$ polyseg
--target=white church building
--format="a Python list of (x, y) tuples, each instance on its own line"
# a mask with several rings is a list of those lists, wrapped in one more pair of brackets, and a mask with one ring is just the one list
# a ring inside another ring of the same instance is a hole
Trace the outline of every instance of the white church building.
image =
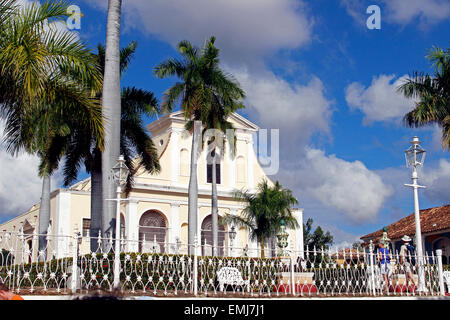
[[(188, 244), (188, 190), (192, 136), (184, 128), (186, 121), (181, 110), (165, 116), (147, 125), (158, 152), (161, 169), (159, 174), (151, 174), (142, 169), (135, 174), (133, 190), (121, 202), (121, 234), (127, 244), (126, 251), (138, 251), (145, 252), (156, 246), (159, 252), (173, 253), (175, 244)], [(234, 158), (226, 147), (217, 169), (218, 211), (219, 218), (226, 214), (239, 215), (245, 204), (236, 201), (233, 196), (236, 189), (255, 191), (258, 184), (265, 179), (271, 184), (271, 180), (266, 176), (257, 159), (254, 147), (254, 137), (260, 128), (235, 112), (228, 120), (235, 126), (236, 146)], [(51, 245), (55, 257), (63, 256), (67, 247), (63, 235), (73, 236), (75, 230), (79, 230), (82, 237), (80, 254), (90, 252), (89, 237), (98, 235), (90, 235), (90, 177), (67, 188), (60, 188), (51, 192), (51, 221), (50, 234), (60, 239)], [(203, 255), (210, 255), (212, 242), (211, 223), (211, 170), (207, 165), (205, 149), (199, 156), (198, 165), (198, 231)], [(33, 251), (35, 244), (31, 236), (38, 230), (39, 216), (39, 202), (26, 212), (0, 225), (0, 234), (23, 232), (28, 248)], [(232, 255), (241, 255), (243, 248), (247, 247), (250, 256), (258, 256), (259, 243), (250, 240), (248, 231), (243, 228), (235, 228), (236, 234), (235, 239), (230, 244), (229, 232), (233, 226), (219, 224), (219, 245), (223, 246), (221, 254), (229, 254), (232, 246)], [(302, 209), (294, 209), (294, 215), (300, 225), (297, 230), (288, 230), (289, 241), (296, 251), (303, 251)], [(270, 256), (270, 247), (275, 241), (268, 245), (266, 255)]]

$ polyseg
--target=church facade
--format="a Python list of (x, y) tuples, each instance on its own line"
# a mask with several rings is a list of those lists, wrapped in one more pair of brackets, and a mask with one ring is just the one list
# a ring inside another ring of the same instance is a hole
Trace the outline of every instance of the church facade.
[[(158, 174), (151, 174), (140, 168), (135, 175), (133, 188), (127, 197), (123, 196), (121, 203), (121, 235), (127, 245), (123, 250), (146, 252), (154, 251), (170, 253), (187, 251), (186, 246), (188, 239), (188, 191), (192, 135), (184, 129), (186, 121), (182, 112), (178, 111), (167, 115), (149, 124), (148, 128), (158, 152), (161, 170)], [(270, 180), (265, 174), (257, 159), (254, 149), (254, 134), (258, 132), (258, 127), (237, 113), (230, 115), (229, 121), (235, 126), (236, 145), (234, 157), (227, 146), (216, 167), (219, 219), (226, 214), (240, 215), (244, 205), (233, 198), (236, 189), (255, 192), (258, 184), (265, 179), (271, 184)], [(51, 218), (50, 234), (61, 238), (52, 245), (55, 257), (61, 257), (66, 254), (67, 244), (64, 235), (72, 236), (75, 230), (79, 230), (82, 238), (80, 249), (82, 254), (90, 251), (89, 238), (99, 236), (90, 234), (90, 177), (66, 189), (60, 188), (51, 193)], [(212, 242), (211, 223), (211, 165), (207, 164), (205, 147), (198, 157), (198, 234), (202, 255), (210, 255)], [(220, 254), (242, 255), (242, 249), (247, 247), (249, 256), (259, 256), (260, 245), (251, 240), (247, 230), (235, 227), (236, 235), (233, 241), (229, 237), (232, 226), (219, 224), (219, 238)], [(25, 236), (28, 247), (33, 252), (32, 234), (38, 231), (39, 215), (39, 202), (26, 212), (0, 226), (0, 232), (12, 234), (21, 231)], [(294, 209), (294, 214), (301, 227), (295, 230), (289, 230), (289, 242), (294, 244), (294, 250), (301, 251), (303, 247), (302, 209)], [(274, 246), (275, 240), (266, 249)]]

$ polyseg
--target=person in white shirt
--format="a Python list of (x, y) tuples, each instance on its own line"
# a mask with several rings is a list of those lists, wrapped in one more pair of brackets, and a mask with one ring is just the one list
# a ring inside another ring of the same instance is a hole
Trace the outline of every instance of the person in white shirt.
[(416, 285), (414, 281), (414, 278), (412, 273), (411, 264), (409, 260), (411, 257), (411, 255), (408, 249), (409, 242), (412, 241), (410, 237), (406, 235), (404, 235), (401, 239), (403, 243), (401, 247), (400, 248), (399, 260), (400, 264), (404, 267), (405, 271), (405, 275), (406, 283), (408, 286), (410, 280), (414, 286)]

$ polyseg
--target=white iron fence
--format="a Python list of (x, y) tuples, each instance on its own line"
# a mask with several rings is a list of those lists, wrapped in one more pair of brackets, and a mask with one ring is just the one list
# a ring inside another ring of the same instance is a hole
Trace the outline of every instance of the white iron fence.
[[(381, 274), (383, 268), (376, 254), (352, 249), (339, 250), (309, 249), (300, 252), (288, 249), (283, 252), (265, 249), (263, 258), (260, 249), (228, 247), (219, 248), (218, 252), (224, 252), (227, 256), (214, 257), (201, 255), (202, 250), (199, 240), (194, 246), (196, 254), (188, 255), (188, 247), (179, 242), (172, 244), (156, 242), (153, 247), (145, 239), (138, 241), (120, 240), (121, 251), (117, 256), (114, 252), (114, 240), (110, 238), (96, 238), (82, 237), (77, 233), (72, 236), (46, 236), (4, 233), (0, 234), (0, 280), (16, 292), (84, 293), (98, 289), (112, 290), (116, 284), (121, 291), (132, 294), (166, 295), (269, 296), (369, 296), (392, 295), (444, 295), (449, 292), (450, 278), (442, 263), (441, 254), (422, 257), (409, 257), (410, 267), (401, 264), (397, 253), (391, 254), (387, 276)], [(91, 240), (97, 244), (95, 252), (83, 253), (80, 247), (90, 248)], [(114, 274), (115, 257), (120, 261), (120, 275)], [(46, 247), (38, 250), (38, 242), (44, 236), (46, 240)], [(418, 274), (424, 274), (421, 287)], [(147, 252), (137, 252), (143, 248), (147, 248)]]

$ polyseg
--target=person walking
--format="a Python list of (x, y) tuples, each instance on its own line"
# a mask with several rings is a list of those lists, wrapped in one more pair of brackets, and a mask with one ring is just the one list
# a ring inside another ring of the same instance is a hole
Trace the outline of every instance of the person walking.
[(409, 236), (405, 235), (401, 238), (403, 244), (400, 248), (399, 258), (399, 262), (405, 271), (406, 286), (408, 286), (411, 281), (414, 287), (415, 286), (416, 286), (413, 275), (411, 265), (413, 264), (414, 260), (414, 247), (408, 243), (412, 240)]
[(390, 260), (389, 249), (384, 247), (386, 246), (384, 244), (381, 240), (378, 244), (378, 258), (380, 266), (380, 271), (385, 283), (384, 289), (386, 294), (388, 293), (389, 282), (390, 270)]

